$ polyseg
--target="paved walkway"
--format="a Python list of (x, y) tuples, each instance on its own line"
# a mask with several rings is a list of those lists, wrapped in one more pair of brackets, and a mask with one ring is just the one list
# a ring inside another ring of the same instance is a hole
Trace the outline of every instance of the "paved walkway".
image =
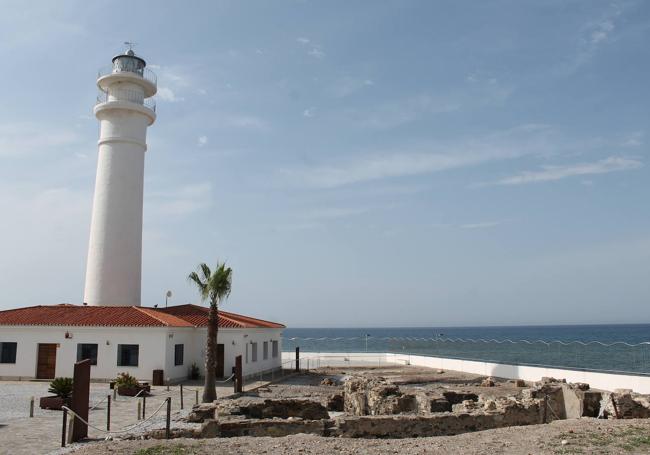
[[(0, 385), (0, 455), (30, 455), (45, 454), (56, 450), (60, 447), (62, 420), (62, 411), (41, 410), (38, 405), (38, 398), (49, 395), (47, 391), (49, 384), (44, 382), (24, 382), (2, 381)], [(141, 398), (133, 398), (118, 396), (115, 401), (108, 384), (104, 383), (91, 383), (90, 403), (89, 422), (100, 429), (106, 429), (106, 397), (111, 394), (111, 430), (116, 430), (138, 423), (137, 416), (138, 401), (142, 402)], [(164, 387), (152, 387), (150, 396), (146, 398), (145, 416), (149, 418), (168, 396), (172, 396), (172, 412), (180, 411), (180, 386), (173, 386), (168, 389)], [(196, 400), (195, 388), (199, 390), (199, 401), (201, 392), (201, 383), (184, 384), (184, 409), (190, 409)], [(217, 396), (227, 396), (233, 393), (232, 381), (217, 387)], [(89, 438), (102, 439), (107, 435), (89, 427)], [(244, 389), (248, 390), (268, 383), (268, 381), (253, 381), (246, 384)], [(31, 396), (35, 397), (34, 417), (29, 419), (29, 404)], [(158, 415), (163, 419), (166, 411), (164, 404)]]

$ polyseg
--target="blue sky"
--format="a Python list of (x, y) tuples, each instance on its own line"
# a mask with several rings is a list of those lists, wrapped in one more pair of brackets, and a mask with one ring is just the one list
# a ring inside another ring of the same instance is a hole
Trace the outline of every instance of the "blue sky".
[(146, 161), (143, 279), (143, 305), (160, 304), (167, 289), (173, 290), (172, 304), (198, 301), (185, 277), (201, 261), (227, 260), (234, 270), (233, 294), (224, 308), (297, 326), (416, 326), (625, 322), (650, 322), (650, 183), (648, 167), (650, 43), (650, 4), (642, 1), (459, 1), (107, 2), (2, 2), (0, 18), (0, 213), (0, 308), (64, 302), (81, 303), (96, 162), (98, 127), (93, 115), (96, 71), (131, 40), (159, 77), (158, 119), (149, 131)]

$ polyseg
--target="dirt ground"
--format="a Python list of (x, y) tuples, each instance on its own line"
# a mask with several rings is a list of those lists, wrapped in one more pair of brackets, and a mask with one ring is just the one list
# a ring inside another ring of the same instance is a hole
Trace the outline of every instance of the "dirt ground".
[(629, 454), (650, 453), (650, 420), (599, 420), (588, 418), (587, 419), (556, 421), (547, 425), (536, 425), (524, 427), (512, 427), (451, 436), (408, 439), (363, 439), (329, 438), (310, 435), (296, 435), (279, 438), (251, 437), (195, 440), (189, 439), (103, 442), (86, 446), (73, 452), (79, 455), (147, 455), (250, 454), (408, 454), (473, 454), (477, 455), (506, 454)]
[[(448, 436), (396, 439), (353, 439), (302, 434), (276, 438), (266, 437), (246, 437), (203, 439), (143, 440), (95, 442), (68, 449), (67, 453), (86, 455), (110, 454), (132, 455), (231, 454), (479, 454), (611, 454), (650, 453), (650, 419), (620, 420), (601, 420), (590, 418), (555, 421), (549, 424), (505, 428)], [(491, 398), (520, 394), (523, 389), (512, 382), (495, 378), (495, 387), (482, 387), (481, 382), (486, 377), (456, 372), (402, 366), (375, 368), (328, 368), (292, 376), (280, 382), (259, 388), (251, 394), (263, 398), (306, 398), (319, 402), (343, 388), (339, 381), (350, 375), (362, 373), (381, 376), (396, 384), (406, 393), (416, 390), (441, 393), (448, 390), (471, 393)], [(337, 379), (337, 385), (321, 385), (323, 378)]]

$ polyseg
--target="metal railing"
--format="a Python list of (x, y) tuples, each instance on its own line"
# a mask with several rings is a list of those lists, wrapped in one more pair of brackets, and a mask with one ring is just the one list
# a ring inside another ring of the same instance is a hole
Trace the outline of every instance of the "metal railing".
[(113, 101), (126, 101), (141, 105), (155, 112), (156, 112), (156, 103), (154, 98), (145, 98), (142, 92), (136, 90), (122, 89), (114, 89), (109, 92), (100, 89), (96, 99), (96, 105)]
[(121, 73), (130, 73), (139, 76), (157, 86), (157, 76), (154, 72), (147, 68), (143, 68), (138, 70), (132, 71), (116, 68), (110, 64), (109, 66), (103, 67), (98, 70), (98, 79), (102, 77), (110, 74)]
[(419, 355), (527, 366), (538, 366), (586, 371), (597, 371), (611, 373), (621, 373), (650, 376), (650, 342), (637, 343), (586, 341), (486, 339), (427, 337), (294, 337), (282, 340), (284, 349), (291, 352), (299, 345), (303, 353), (366, 353), (370, 354), (385, 353)]

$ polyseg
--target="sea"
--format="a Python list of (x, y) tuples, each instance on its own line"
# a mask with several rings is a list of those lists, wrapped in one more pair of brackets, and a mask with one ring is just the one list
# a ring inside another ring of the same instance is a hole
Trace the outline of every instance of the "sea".
[(381, 353), (385, 352), (437, 356), (449, 358), (486, 361), (519, 365), (543, 366), (583, 370), (650, 375), (650, 324), (617, 324), (611, 325), (507, 326), (501, 327), (357, 328), (286, 328), (283, 334), (283, 351), (294, 351), (296, 347), (305, 352), (338, 352), (347, 353), (358, 352)]

